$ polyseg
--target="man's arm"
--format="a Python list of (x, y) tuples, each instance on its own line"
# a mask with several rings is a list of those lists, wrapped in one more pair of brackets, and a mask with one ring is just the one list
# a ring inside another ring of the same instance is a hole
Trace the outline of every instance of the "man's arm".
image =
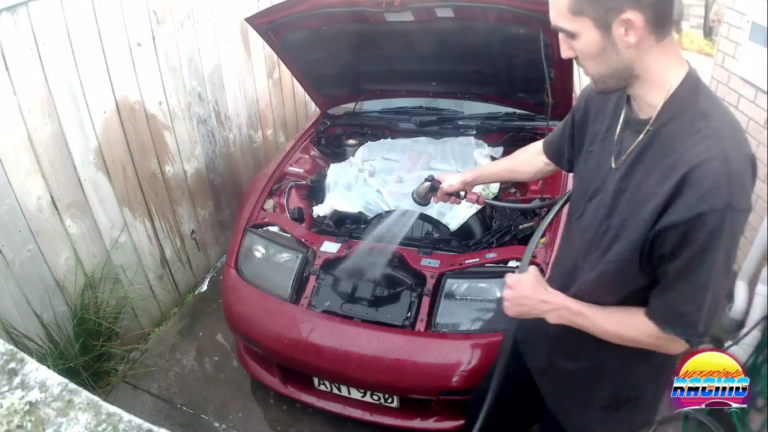
[(635, 307), (607, 306), (598, 306), (579, 301), (557, 292), (557, 306), (546, 319), (552, 324), (567, 325), (591, 334), (599, 338), (615, 344), (650, 350), (672, 355), (676, 355), (684, 352), (690, 348), (684, 340), (664, 332), (652, 321), (647, 317), (645, 308)]
[(648, 244), (649, 260), (647, 264), (657, 280), (646, 308), (597, 306), (577, 301), (559, 293), (557, 303), (561, 307), (554, 309), (548, 321), (578, 328), (610, 342), (672, 354), (678, 354), (706, 342), (716, 318), (722, 312), (727, 293), (732, 287), (731, 275), (737, 252), (738, 244), (750, 210), (728, 207), (705, 212), (664, 228), (654, 233)]
[(449, 202), (453, 204), (460, 204), (460, 199), (449, 195), (453, 193), (472, 189), (478, 185), (500, 182), (529, 182), (545, 177), (555, 172), (559, 168), (546, 156), (544, 148), (546, 140), (540, 140), (526, 146), (505, 157), (487, 164), (468, 171), (456, 173), (441, 173), (436, 176), (437, 180), (441, 182), (440, 188), (434, 197), (435, 202)]
[(519, 318), (542, 318), (553, 324), (570, 326), (612, 343), (675, 355), (706, 342), (715, 319), (721, 313), (728, 290), (732, 288), (731, 273), (741, 235), (749, 213), (749, 209), (724, 208), (705, 212), (654, 232), (648, 243), (648, 271), (654, 275), (655, 283), (646, 307), (602, 306), (582, 302), (550, 287), (535, 267), (524, 273), (507, 275), (504, 296), (504, 309), (507, 315)]
[(478, 185), (500, 182), (531, 182), (548, 176), (560, 169), (573, 174), (576, 160), (583, 146), (583, 138), (586, 133), (588, 117), (587, 108), (587, 98), (592, 93), (591, 86), (587, 86), (580, 95), (576, 104), (563, 121), (559, 122), (555, 129), (543, 139), (530, 144), (503, 158), (481, 167), (461, 173), (441, 173), (436, 178), (443, 184), (435, 197), (435, 201), (459, 204), (458, 198), (451, 198), (449, 194), (471, 189)]
[(499, 182), (525, 182), (534, 181), (552, 174), (559, 169), (545, 154), (543, 147), (543, 140), (539, 140), (520, 149), (512, 154), (483, 166), (462, 173), (464, 183), (472, 186)]

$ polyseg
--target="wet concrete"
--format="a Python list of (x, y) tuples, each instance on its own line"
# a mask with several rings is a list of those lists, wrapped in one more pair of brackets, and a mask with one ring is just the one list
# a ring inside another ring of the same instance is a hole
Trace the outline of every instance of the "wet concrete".
[(281, 395), (252, 380), (236, 359), (234, 350), (235, 344), (224, 318), (220, 298), (220, 271), (212, 276), (207, 290), (198, 294), (176, 315), (150, 344), (147, 351), (124, 383), (119, 384), (107, 398), (109, 402), (138, 417), (171, 431), (198, 431), (202, 432), (229, 431), (270, 432), (397, 432), (396, 430), (365, 424), (312, 408)]

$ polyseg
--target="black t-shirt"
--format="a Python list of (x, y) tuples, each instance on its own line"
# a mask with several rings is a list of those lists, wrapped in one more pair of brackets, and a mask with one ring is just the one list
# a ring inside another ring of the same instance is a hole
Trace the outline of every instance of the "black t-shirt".
[[(751, 197), (756, 177), (756, 161), (744, 132), (734, 115), (691, 69), (663, 106), (647, 134), (615, 170), (611, 165), (616, 129), (627, 94), (623, 91), (602, 95), (587, 86), (570, 113), (543, 142), (546, 156), (566, 172), (573, 173), (573, 190), (560, 247), (555, 256), (548, 282), (554, 288), (578, 300), (597, 305), (645, 307), (647, 316), (664, 331), (679, 337), (694, 346), (704, 343), (723, 308), (730, 285), (738, 244), (752, 206)], [(569, 432), (634, 432), (650, 426), (671, 386), (679, 357), (610, 343), (572, 327), (555, 325), (539, 320), (521, 320), (517, 334), (520, 347), (549, 406)], [(635, 118), (627, 106), (623, 131), (618, 140), (616, 161), (621, 159), (649, 121)]]

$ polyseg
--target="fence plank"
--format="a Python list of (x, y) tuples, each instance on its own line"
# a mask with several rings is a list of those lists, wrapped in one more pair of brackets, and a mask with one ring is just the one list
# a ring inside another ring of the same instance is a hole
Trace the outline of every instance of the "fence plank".
[(243, 20), (253, 8), (249, 1), (233, 0), (230, 3), (230, 16), (234, 30), (235, 57), (244, 105), (248, 151), (253, 162), (255, 174), (265, 166), (265, 155), (258, 101), (248, 32), (250, 26)]
[(211, 10), (214, 26), (226, 98), (231, 130), (230, 135), (238, 162), (243, 188), (248, 185), (255, 172), (253, 161), (249, 147), (249, 139), (247, 135), (245, 104), (243, 94), (241, 90), (242, 84), (239, 77), (239, 67), (235, 56), (236, 44), (239, 39), (239, 30), (232, 7), (232, 0), (225, 2), (218, 3), (216, 7)]
[(180, 228), (167, 191), (153, 144), (152, 137), (136, 76), (122, 15), (119, 0), (94, 0), (96, 17), (114, 93), (117, 98), (117, 106), (137, 173), (152, 216), (152, 221), (173, 277), (175, 292), (156, 292), (159, 301), (164, 310), (170, 310), (180, 297), (180, 290), (192, 286), (195, 282), (185, 249)]
[[(57, 283), (65, 286), (75, 279), (83, 279), (82, 270), (77, 264), (77, 258), (58, 214), (52, 197), (37, 163), (11, 83), (4, 61), (0, 66), (0, 131), (2, 131), (2, 145), (0, 145), (0, 158), (19, 205), (46, 262)], [(0, 47), (0, 61), (4, 55)], [(31, 244), (28, 240), (20, 244)], [(41, 266), (40, 271), (45, 272)]]
[(254, 166), (254, 174), (266, 166), (266, 159), (256, 86), (254, 75), (249, 36), (249, 25), (244, 21), (243, 2), (238, 0), (235, 9), (235, 22), (239, 24), (237, 28), (236, 59), (238, 66), (238, 72), (245, 109), (247, 142), (251, 160)]
[(0, 40), (2, 41), (6, 64), (38, 163), (78, 257), (87, 273), (98, 267), (106, 257), (106, 249), (75, 171), (41, 65), (26, 5), (20, 6), (0, 12)]
[(137, 78), (149, 125), (150, 132), (173, 210), (178, 221), (180, 230), (176, 235), (181, 238), (185, 247), (177, 252), (182, 255), (187, 254), (195, 280), (192, 284), (182, 284), (178, 286), (183, 295), (193, 287), (195, 282), (203, 279), (210, 267), (210, 261), (203, 238), (196, 235), (201, 231), (198, 221), (179, 153), (176, 136), (173, 129), (158, 64), (158, 58), (155, 50), (147, 6), (144, 1), (122, 0), (123, 16)]
[(158, 293), (174, 293), (172, 274), (164, 262), (163, 251), (152, 225), (152, 217), (144, 198), (119, 115), (101, 43), (93, 7), (91, 0), (62, 0), (62, 5), (82, 88), (102, 156), (128, 232), (133, 240), (143, 269), (149, 281), (149, 287), (137, 286), (136, 301), (137, 312), (144, 325), (156, 324), (160, 319), (160, 306), (155, 298)]
[(317, 107), (309, 96), (309, 95), (305, 93), (305, 100), (308, 119), (309, 120), (310, 120), (318, 113), (318, 109)]
[[(38, 0), (27, 4), (40, 56), (60, 122), (82, 186), (111, 261), (118, 267), (106, 266), (98, 272), (105, 277), (118, 276), (126, 287), (131, 285), (148, 289), (149, 284), (130, 235), (125, 228), (125, 223), (107, 172), (89, 114), (72, 51), (61, 4), (55, 0)], [(150, 304), (139, 308), (153, 312), (152, 320), (159, 320), (157, 305), (149, 294)], [(138, 322), (131, 322), (128, 331), (133, 332), (142, 329)]]
[[(257, 104), (258, 102), (259, 117), (264, 145), (264, 150), (265, 160), (263, 165), (266, 166), (277, 154), (279, 150), (276, 130), (266, 66), (265, 51), (265, 45), (261, 37), (246, 23), (250, 53), (254, 76)], [(258, 11), (248, 11), (252, 14)]]
[(224, 247), (217, 237), (214, 203), (209, 184), (200, 141), (197, 135), (192, 117), (192, 104), (188, 96), (182, 65), (177, 45), (172, 11), (168, 0), (148, 0), (147, 5), (150, 11), (150, 18), (160, 70), (173, 126), (176, 136), (183, 167), (197, 214), (197, 219), (201, 230), (200, 234), (208, 252), (210, 266), (216, 263), (224, 252)]
[[(41, 302), (33, 301), (25, 283), (25, 291), (21, 290), (18, 285), (17, 280), (4, 256), (0, 254), (0, 319), (16, 328), (17, 330), (30, 337), (38, 336), (42, 334), (42, 329), (35, 317), (30, 306), (35, 307)], [(38, 310), (41, 315), (46, 316), (51, 314), (43, 311), (50, 308), (43, 303)], [(8, 340), (1, 327), (0, 329), (0, 338)], [(0, 194), (3, 194), (2, 180), (0, 180)]]
[(295, 136), (298, 130), (299, 125), (298, 124), (296, 104), (294, 94), (293, 78), (286, 66), (278, 58), (278, 62), (280, 73), (280, 77), (283, 99), (283, 108), (285, 112), (287, 131), (287, 142), (290, 142)]
[[(271, 100), (273, 119), (278, 150), (282, 150), (291, 137), (289, 130), (288, 121), (286, 116), (284, 99), (283, 95), (279, 60), (273, 50), (265, 43), (262, 44), (264, 53), (267, 84)], [(264, 0), (260, 2), (260, 9), (266, 9), (273, 3), (269, 0)]]
[(219, 245), (228, 245), (231, 226), (235, 216), (236, 208), (232, 203), (237, 202), (236, 192), (229, 182), (228, 166), (221, 157), (220, 146), (220, 139), (214, 115), (208, 100), (208, 92), (199, 51), (192, 7), (186, 0), (173, 0), (172, 7), (173, 24), (175, 28), (178, 49), (186, 88), (194, 127), (201, 147), (201, 154), (208, 178), (213, 201), (218, 231), (217, 238)]
[(295, 78), (292, 77), (293, 87), (294, 91), (295, 109), (297, 121), (297, 126), (299, 131), (303, 129), (307, 122), (307, 110), (304, 90)]
[(47, 320), (66, 312), (65, 300), (56, 286), (56, 282), (29, 227), (4, 170), (0, 164), (0, 238), (0, 266), (7, 266), (7, 270), (0, 267), (0, 296), (6, 296), (5, 300), (0, 301), (0, 318), (14, 319), (13, 324), (31, 336), (39, 330), (27, 302), (16, 285), (15, 280), (24, 280), (24, 292), (32, 307)]
[(219, 54), (217, 48), (218, 44), (213, 19), (213, 10), (205, 0), (197, 0), (192, 2), (194, 22), (197, 37), (201, 63), (204, 74), (208, 99), (214, 116), (218, 147), (216, 157), (224, 161), (225, 171), (225, 179), (232, 189), (234, 196), (233, 205), (236, 209), (244, 188), (242, 181), (243, 176), (240, 172), (232, 122), (229, 115), (226, 91)]

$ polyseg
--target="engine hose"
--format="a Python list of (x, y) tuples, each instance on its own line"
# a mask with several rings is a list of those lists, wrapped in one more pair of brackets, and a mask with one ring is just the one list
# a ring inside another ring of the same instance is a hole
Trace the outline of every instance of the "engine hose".
[[(486, 418), (497, 394), (509, 359), (517, 325), (517, 319), (513, 318), (507, 318), (505, 328), (500, 348), (498, 360), (493, 375), (487, 395), (478, 418), (472, 432), (480, 432)], [(562, 197), (558, 198), (552, 209), (546, 216), (533, 235), (527, 246), (518, 268), (518, 273), (522, 273), (526, 272), (535, 250), (546, 229), (551, 223), (555, 217), (564, 207), (570, 199), (571, 191), (569, 190)], [(496, 204), (511, 204), (494, 202)]]
[(551, 207), (561, 201), (562, 197), (559, 197), (546, 201), (538, 203), (520, 204), (522, 203), (510, 203), (486, 199), (484, 202), (485, 205), (497, 207), (502, 208), (520, 210), (533, 210)]

